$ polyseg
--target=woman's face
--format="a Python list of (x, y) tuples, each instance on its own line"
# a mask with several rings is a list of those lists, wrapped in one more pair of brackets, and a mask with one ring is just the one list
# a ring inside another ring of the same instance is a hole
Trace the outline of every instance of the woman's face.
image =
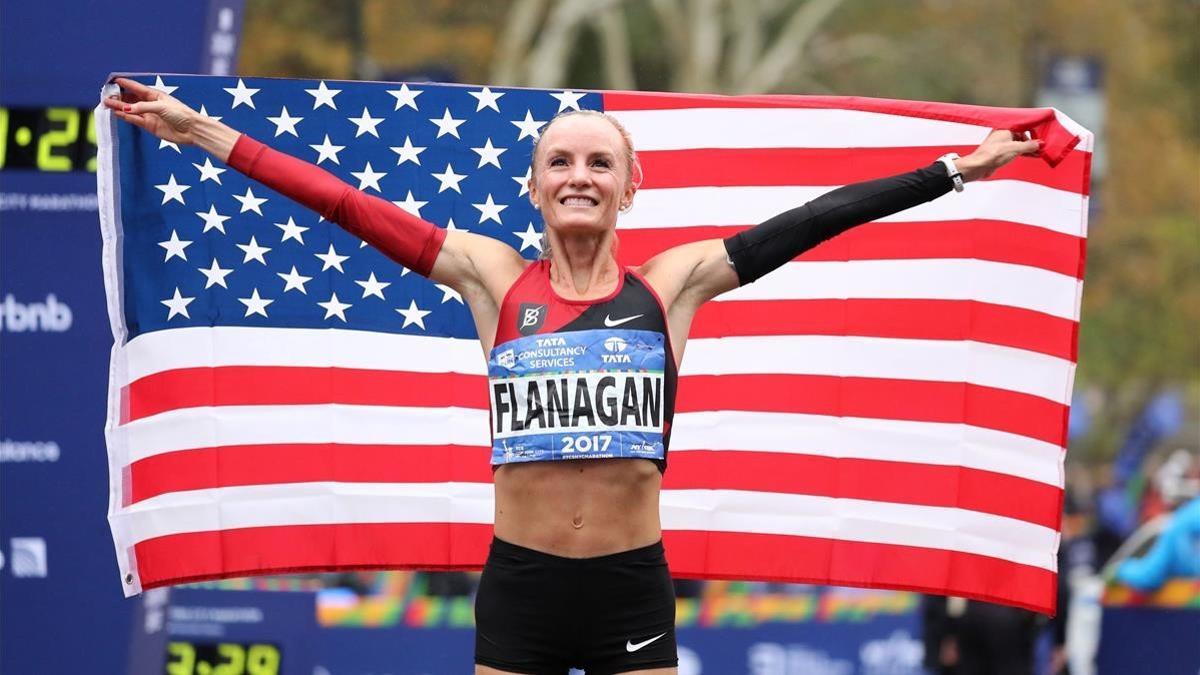
[(547, 227), (562, 232), (570, 231), (591, 232), (615, 227), (618, 209), (632, 199), (634, 190), (626, 166), (624, 141), (615, 127), (603, 118), (584, 116), (567, 116), (552, 124), (541, 139), (534, 171), (530, 180), (530, 198), (542, 214)]

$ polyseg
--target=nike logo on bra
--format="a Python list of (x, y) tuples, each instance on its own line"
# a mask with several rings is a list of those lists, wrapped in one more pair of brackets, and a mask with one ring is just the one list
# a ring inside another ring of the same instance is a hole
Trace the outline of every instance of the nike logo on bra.
[(661, 638), (665, 636), (668, 633), (664, 633), (647, 640), (635, 644), (627, 640), (626, 649), (629, 653), (635, 652)]
[(644, 316), (644, 313), (615, 320), (611, 319), (610, 315), (606, 315), (604, 322), (605, 327), (616, 327), (628, 322)]

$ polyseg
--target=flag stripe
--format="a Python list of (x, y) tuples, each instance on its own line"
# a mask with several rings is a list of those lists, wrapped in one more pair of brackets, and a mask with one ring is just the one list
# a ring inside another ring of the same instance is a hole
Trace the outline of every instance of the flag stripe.
[[(975, 259), (1035, 267), (1081, 280), (1085, 240), (1079, 237), (1021, 224), (994, 220), (967, 220), (899, 223), (871, 223), (856, 227), (803, 253), (795, 260), (808, 262), (895, 259)], [(630, 264), (639, 264), (673, 247), (704, 239), (725, 239), (746, 229), (748, 225), (700, 226), (688, 228), (652, 228), (632, 230), (618, 230), (620, 256)]]
[[(723, 489), (788, 493), (968, 509), (1021, 520), (1052, 528), (1056, 527), (1060, 488), (997, 473), (959, 467), (779, 453), (711, 450), (674, 454), (663, 487), (675, 489)], [(127, 505), (170, 492), (260, 484), (336, 481), (343, 482), (491, 482), (488, 447), (310, 444), (206, 447), (157, 455), (133, 463), (130, 468), (131, 492)]]
[(722, 300), (777, 300), (830, 298), (832, 288), (838, 288), (840, 297), (861, 298), (970, 300), (1026, 309), (1072, 320), (1078, 319), (1081, 282), (1076, 278), (1031, 267), (976, 260), (870, 260), (842, 262), (796, 262), (787, 264), (751, 284), (739, 287), (722, 296)]
[(726, 410), (760, 411), (930, 422), (959, 423), (1023, 436), (1059, 446), (1065, 445), (1069, 406), (1030, 395), (961, 383), (931, 382), (809, 375), (760, 375), (693, 376), (680, 386), (677, 401), (677, 412), (692, 412)]
[[(672, 575), (683, 577), (776, 580), (849, 585), (876, 588), (896, 588), (939, 593), (949, 586), (979, 599), (1016, 604), (1035, 611), (1050, 611), (1055, 581), (1052, 571), (974, 554), (932, 548), (774, 535), (679, 530), (663, 532)], [(479, 569), (492, 538), (491, 525), (463, 523), (373, 523), (346, 525), (303, 525), (248, 528), (175, 534), (143, 541), (134, 545), (143, 589), (198, 580), (241, 576), (240, 570), (254, 569), (266, 574), (363, 569)], [(402, 560), (406, 563), (379, 564), (380, 560)]]
[[(707, 530), (822, 537), (866, 542), (937, 547), (993, 557), (1054, 570), (1054, 555), (1045, 553), (1055, 544), (1057, 534), (1053, 529), (1014, 519), (957, 508), (867, 501), (854, 499), (720, 489), (716, 490), (662, 490), (663, 529)], [(135, 543), (171, 534), (268, 526), (398, 522), (459, 522), (484, 524), (492, 522), (493, 485), (482, 483), (352, 483), (308, 482), (200, 489), (164, 494), (126, 506), (120, 513), (120, 526)]]
[[(1040, 567), (1018, 564), (996, 558), (936, 548), (849, 541), (818, 538), (728, 532), (670, 531), (663, 534), (673, 574), (680, 577), (794, 581), (873, 588), (903, 589), (922, 592), (945, 593), (947, 588), (957, 589), (961, 594), (981, 600), (1011, 604), (1042, 612), (1052, 612), (1056, 581), (1054, 572)], [(745, 569), (754, 569), (754, 574), (745, 574)]]
[[(788, 147), (710, 148), (671, 150), (642, 150), (637, 153), (645, 177), (639, 189), (676, 188), (680, 187), (753, 185), (830, 186), (843, 185), (903, 173), (928, 164), (938, 157), (953, 152), (965, 156), (975, 150), (973, 145), (902, 147), (848, 147), (844, 148)], [(1088, 186), (1083, 166), (1089, 155), (1073, 151), (1059, 166), (1053, 169), (1038, 158), (1021, 156), (986, 180), (1018, 180), (1079, 194), (1088, 194)], [(705, 166), (705, 171), (696, 171), (696, 166)]]
[[(956, 423), (873, 419), (859, 417), (723, 410), (677, 414), (673, 428), (671, 456), (690, 451), (762, 451), (968, 467), (983, 471), (1003, 473), (1061, 488), (1062, 484), (1062, 447), (1019, 435)], [(146, 458), (206, 447), (272, 445), (285, 447), (314, 445), (409, 446), (408, 438), (415, 434), (426, 445), (489, 447), (484, 433), (466, 433), (440, 423), (467, 424), (483, 416), (468, 410), (430, 424), (422, 419), (423, 408), (396, 408), (389, 414), (377, 407), (344, 405), (266, 406), (256, 407), (198, 408), (167, 413), (123, 426), (122, 436), (129, 449), (129, 462), (135, 465)], [(205, 438), (221, 441), (210, 446), (202, 445)], [(321, 429), (319, 438), (308, 435), (314, 429)]]
[(754, 336), (807, 334), (945, 340), (967, 340), (1028, 350), (1071, 361), (1075, 360), (1075, 337), (1078, 326), (1076, 322), (1028, 310), (966, 300), (884, 300), (870, 299), (816, 300), (737, 301), (711, 302), (701, 307), (694, 318), (689, 334), (691, 340), (734, 335)]
[[(830, 191), (834, 186), (745, 186), (711, 187), (706, 186), (644, 190), (638, 192), (632, 209), (618, 218), (618, 230), (705, 226), (746, 225), (760, 222), (810, 201)], [(877, 222), (903, 222), (956, 221), (990, 219), (1019, 223), (1077, 237), (1086, 236), (1086, 198), (1070, 192), (1017, 181), (996, 180), (970, 184), (968, 189), (877, 219)]]

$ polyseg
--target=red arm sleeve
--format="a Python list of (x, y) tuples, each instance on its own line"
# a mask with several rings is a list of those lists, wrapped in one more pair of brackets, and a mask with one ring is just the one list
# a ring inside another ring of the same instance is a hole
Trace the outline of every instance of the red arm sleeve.
[(380, 198), (368, 195), (352, 187), (318, 166), (272, 149), (243, 133), (234, 146), (226, 164), (251, 178), (315, 211), (376, 248), (395, 261), (424, 276), (428, 276), (446, 237), (446, 231)]

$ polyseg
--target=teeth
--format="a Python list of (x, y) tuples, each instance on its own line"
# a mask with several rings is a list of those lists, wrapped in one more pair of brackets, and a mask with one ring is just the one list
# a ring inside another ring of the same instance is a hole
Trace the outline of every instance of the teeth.
[(564, 205), (571, 206), (595, 206), (595, 201), (584, 197), (570, 197), (563, 200)]

